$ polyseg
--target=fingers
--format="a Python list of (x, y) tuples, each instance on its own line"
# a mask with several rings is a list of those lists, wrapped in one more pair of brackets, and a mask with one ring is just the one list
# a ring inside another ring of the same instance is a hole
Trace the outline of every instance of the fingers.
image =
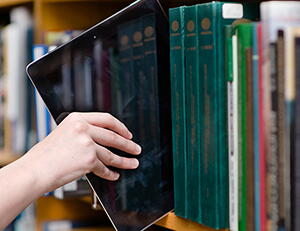
[(106, 165), (109, 166), (115, 167), (121, 169), (136, 169), (139, 165), (138, 159), (121, 157), (113, 153), (107, 149), (99, 145), (98, 144), (96, 148), (97, 150), (97, 156), (100, 161)]
[(108, 113), (79, 113), (88, 123), (95, 126), (109, 129), (128, 139), (132, 139), (132, 135), (125, 125), (117, 119), (110, 114)]
[(118, 180), (120, 174), (109, 169), (99, 160), (98, 160), (96, 164), (96, 165), (92, 171), (93, 171), (93, 173), (102, 178), (107, 180), (114, 181)]
[(137, 155), (141, 153), (141, 147), (132, 141), (123, 137), (112, 131), (102, 128), (93, 126), (89, 126), (89, 131), (90, 135), (95, 142), (104, 146), (109, 147), (115, 148), (128, 153), (131, 154)]

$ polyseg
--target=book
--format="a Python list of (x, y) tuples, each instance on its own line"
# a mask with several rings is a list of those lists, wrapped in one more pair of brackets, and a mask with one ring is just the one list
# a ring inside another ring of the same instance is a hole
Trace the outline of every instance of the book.
[(185, 7), (178, 8), (173, 8), (169, 10), (170, 24), (170, 61), (172, 105), (172, 132), (173, 154), (174, 176), (174, 190), (175, 210), (175, 214), (182, 217), (186, 217), (186, 191), (187, 187), (186, 170), (186, 157), (187, 153), (186, 146), (186, 112), (185, 81), (185, 70), (184, 47), (184, 15)]
[[(49, 112), (40, 95), (36, 89), (35, 90), (35, 99), (36, 119), (37, 139), (38, 142), (42, 141), (50, 132), (50, 119), (49, 121), (50, 116)], [(33, 57), (35, 60), (41, 57), (48, 52), (48, 46), (41, 44), (39, 45), (35, 45), (33, 49)]]
[(143, 40), (144, 42), (143, 26), (143, 22), (140, 17), (132, 22), (132, 31), (131, 35), (132, 45), (132, 63), (133, 67), (132, 80), (135, 84), (132, 89), (134, 90), (135, 98), (135, 105), (142, 118), (136, 118), (136, 121), (139, 125), (139, 129), (135, 132), (136, 136), (137, 142), (141, 144), (143, 149), (146, 141), (145, 138), (145, 125), (144, 116), (145, 114), (143, 108), (143, 98), (145, 93), (144, 90), (145, 75), (144, 64), (144, 47)]
[(260, 218), (259, 222), (260, 226), (260, 230), (265, 230), (266, 228), (265, 199), (265, 187), (266, 189), (265, 178), (266, 173), (265, 169), (266, 165), (265, 150), (265, 132), (264, 101), (264, 92), (266, 89), (264, 88), (263, 69), (263, 56), (262, 25), (260, 22), (257, 26), (257, 33), (258, 55), (259, 59), (258, 60), (258, 76), (259, 94), (258, 98), (259, 102), (259, 118), (259, 134), (261, 134), (259, 137), (259, 183), (260, 191), (259, 208), (260, 212), (259, 214)]
[[(267, 113), (271, 110), (271, 96), (270, 92), (271, 66), (269, 55), (270, 52), (269, 45), (277, 41), (278, 30), (285, 30), (289, 27), (300, 25), (300, 18), (298, 13), (300, 9), (300, 3), (295, 1), (281, 2), (272, 1), (270, 2), (263, 2), (261, 5), (261, 11), (263, 39), (263, 64), (264, 88), (264, 111), (265, 117), (264, 121), (265, 125), (265, 134), (271, 134), (269, 130), (271, 127), (270, 122), (272, 121), (270, 118), (271, 113)], [(285, 82), (284, 86), (285, 90), (285, 127), (284, 131), (285, 135), (285, 146), (284, 153), (279, 155), (285, 156), (286, 169), (285, 174), (285, 196), (284, 194), (285, 201), (284, 205), (285, 207), (284, 211), (285, 215), (284, 228), (290, 231), (291, 227), (291, 217), (290, 213), (291, 209), (290, 194), (290, 171), (291, 141), (292, 137), (290, 136), (291, 132), (291, 128), (293, 100), (292, 92), (287, 85), (287, 83), (293, 82), (291, 73), (292, 69), (288, 68), (284, 68), (284, 76)], [(288, 61), (289, 57), (286, 54), (292, 52), (288, 48), (289, 43), (286, 43), (285, 55), (285, 67), (289, 66), (290, 61)], [(265, 140), (266, 144), (269, 144), (270, 137), (266, 135)], [(269, 147), (265, 146), (266, 154), (270, 152)]]
[(254, 163), (254, 119), (253, 97), (254, 93), (253, 84), (253, 65), (252, 61), (253, 51), (253, 25), (251, 22), (250, 27), (250, 46), (245, 49), (245, 58), (246, 64), (245, 68), (246, 76), (246, 100), (247, 104), (246, 108), (247, 120), (247, 132), (246, 136), (247, 138), (246, 143), (247, 151), (246, 149), (247, 177), (246, 175), (247, 181), (247, 230), (254, 230), (254, 187), (255, 189), (254, 182), (254, 174), (255, 170)]
[[(294, 68), (294, 82), (293, 86), (294, 90), (290, 89), (290, 90), (294, 91), (295, 95), (295, 100), (291, 125), (292, 125), (291, 136), (292, 137), (291, 142), (292, 142), (291, 149), (291, 224), (292, 230), (298, 230), (300, 227), (300, 201), (299, 194), (300, 190), (299, 171), (299, 167), (300, 161), (299, 157), (300, 143), (299, 145), (300, 137), (300, 131), (299, 116), (300, 110), (299, 105), (300, 95), (299, 97), (300, 92), (299, 90), (300, 84), (299, 65), (297, 65), (299, 61), (300, 49), (300, 28), (291, 28), (290, 31), (292, 35), (291, 36), (289, 42), (290, 42), (291, 54), (290, 53), (291, 58), (290, 61), (293, 62), (289, 64), (289, 68)], [(292, 85), (289, 86), (292, 87)]]
[(285, 200), (284, 195), (286, 194), (285, 183), (285, 171), (287, 171), (284, 153), (285, 153), (285, 108), (284, 81), (284, 55), (285, 51), (284, 44), (284, 31), (279, 29), (277, 39), (277, 59), (276, 63), (277, 67), (277, 73), (278, 95), (278, 135), (278, 151), (279, 155), (278, 159), (279, 161), (278, 165), (279, 173), (278, 179), (279, 189), (279, 221), (278, 225), (280, 229), (283, 229), (285, 224)]
[(253, 53), (252, 58), (253, 74), (252, 79), (253, 77), (253, 86), (252, 84), (253, 90), (253, 143), (254, 165), (254, 209), (254, 230), (258, 231), (261, 229), (260, 220), (260, 170), (259, 172), (260, 164), (260, 146), (259, 142), (261, 134), (260, 135), (259, 126), (259, 87), (259, 50), (258, 27), (258, 23), (253, 23)]
[(237, 71), (237, 42), (236, 35), (233, 34), (233, 25), (226, 25), (225, 28), (226, 57), (225, 60), (227, 64), (226, 66), (227, 80), (228, 81), (227, 88), (228, 125), (228, 150), (229, 180), (229, 208), (230, 230), (234, 231), (238, 231), (238, 141), (238, 131), (237, 98), (238, 100), (237, 93), (238, 86)]
[(142, 17), (144, 38), (143, 45), (144, 43), (144, 75), (145, 75), (143, 84), (145, 91), (143, 95), (143, 99), (142, 104), (146, 116), (145, 120), (145, 124), (147, 124), (146, 120), (147, 121), (151, 121), (151, 123), (156, 125), (148, 128), (149, 132), (145, 133), (145, 143), (144, 148), (153, 152), (158, 151), (154, 149), (160, 145), (160, 120), (159, 115), (158, 94), (158, 77), (157, 62), (158, 62), (157, 55), (157, 36), (155, 28), (157, 27), (155, 16), (154, 14), (149, 14)]
[(30, 13), (25, 7), (20, 7), (12, 10), (10, 14), (11, 23), (5, 27), (5, 40), (7, 52), (6, 54), (7, 76), (7, 116), (11, 129), (11, 133), (9, 138), (13, 140), (10, 145), (11, 150), (17, 154), (24, 154), (28, 145), (26, 142), (26, 134), (28, 131), (26, 124), (30, 118), (27, 118), (27, 105), (26, 100), (29, 93), (27, 90), (27, 83), (28, 79), (24, 77), (26, 75), (24, 71), (28, 62), (29, 52), (33, 52), (31, 48), (29, 51), (27, 44), (28, 37), (32, 27), (32, 21)]
[(202, 80), (200, 79), (199, 66), (199, 60), (200, 52), (199, 54), (198, 10), (198, 6), (190, 6), (185, 8), (184, 28), (185, 56), (185, 75), (186, 81), (185, 85), (186, 95), (186, 124), (187, 132), (186, 136), (187, 142), (187, 158), (186, 162), (187, 174), (187, 218), (198, 222), (202, 222), (201, 213), (201, 195), (200, 190), (202, 185), (201, 182), (201, 172), (200, 155), (202, 155), (201, 146), (201, 134), (202, 130), (201, 127), (203, 111), (202, 106)]
[(250, 155), (252, 159), (251, 152), (247, 157), (247, 139), (248, 141), (247, 135), (249, 136), (247, 129), (248, 118), (247, 111), (248, 94), (247, 91), (247, 50), (251, 49), (252, 45), (252, 24), (248, 23), (246, 24), (236, 25), (236, 29), (238, 44), (238, 67), (239, 65), (238, 74), (239, 83), (238, 94), (238, 104), (239, 126), (239, 148), (240, 152), (239, 159), (239, 218), (239, 230), (247, 230), (249, 224), (248, 219), (251, 219), (251, 215), (249, 213), (249, 207), (253, 206), (250, 201), (248, 206), (249, 195), (248, 190), (252, 190), (247, 183), (247, 177), (249, 169), (247, 168), (248, 164), (247, 162)]
[(200, 58), (199, 70), (203, 80), (204, 107), (203, 130), (203, 155), (201, 155), (201, 189), (201, 210), (206, 211), (202, 217), (202, 223), (214, 228), (229, 228), (228, 203), (228, 195), (229, 191), (228, 184), (228, 154), (226, 106), (226, 85), (224, 55), (225, 50), (224, 45), (224, 25), (231, 24), (235, 19), (243, 17), (243, 6), (240, 4), (217, 2), (198, 4), (198, 11), (200, 26), (199, 36)]
[(270, 124), (268, 137), (269, 137), (267, 145), (268, 146), (266, 156), (267, 160), (266, 165), (266, 182), (267, 188), (266, 193), (267, 212), (266, 210), (267, 222), (267, 226), (269, 230), (273, 230), (278, 229), (279, 215), (279, 204), (278, 197), (279, 199), (278, 176), (278, 164), (279, 160), (278, 147), (278, 101), (277, 102), (278, 96), (277, 69), (276, 62), (276, 43), (272, 43), (269, 45), (270, 59), (270, 111), (267, 113), (270, 114), (269, 119), (269, 124)]

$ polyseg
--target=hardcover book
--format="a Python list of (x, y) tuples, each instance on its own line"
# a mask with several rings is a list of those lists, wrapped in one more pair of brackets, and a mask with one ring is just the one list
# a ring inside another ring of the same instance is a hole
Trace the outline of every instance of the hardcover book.
[(185, 69), (184, 46), (184, 17), (185, 7), (184, 6), (177, 8), (169, 9), (170, 29), (170, 67), (171, 75), (172, 123), (172, 142), (173, 146), (174, 180), (174, 190), (175, 214), (182, 217), (186, 217), (187, 203), (186, 204), (187, 198), (187, 172), (186, 159), (187, 151), (186, 128), (186, 104), (185, 81)]

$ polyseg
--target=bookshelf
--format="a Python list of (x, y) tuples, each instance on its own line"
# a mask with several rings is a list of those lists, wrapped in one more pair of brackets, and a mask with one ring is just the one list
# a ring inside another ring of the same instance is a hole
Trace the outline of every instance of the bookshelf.
[[(134, 0), (0, 0), (0, 10), (4, 11), (15, 6), (23, 5), (31, 8), (33, 13), (35, 26), (35, 43), (42, 43), (44, 39), (42, 34), (46, 31), (54, 30), (58, 31), (63, 30), (82, 30), (91, 26), (121, 9)], [(44, 221), (55, 219), (83, 219), (91, 217), (97, 217), (106, 221), (107, 219), (103, 211), (93, 211), (91, 208), (91, 198), (85, 198), (60, 201), (51, 197), (43, 197), (37, 201), (36, 208), (37, 213), (36, 222), (36, 231), (42, 230), (42, 225)], [(191, 221), (178, 217), (172, 212), (156, 223), (157, 225), (175, 231), (213, 231), (214, 229), (208, 228)], [(0, 167), (9, 164), (20, 157), (15, 155), (8, 150), (0, 152)], [(192, 4), (197, 1), (169, 0), (162, 0), (162, 4), (174, 7), (186, 3)]]
[[(162, 219), (156, 223), (159, 226), (172, 230), (181, 231), (181, 230), (188, 231), (215, 231), (215, 229), (209, 228), (199, 224), (183, 218), (177, 216), (172, 212), (167, 215)], [(227, 230), (222, 229), (218, 231), (225, 231)]]
[(0, 167), (2, 167), (18, 159), (20, 157), (14, 154), (9, 151), (3, 150), (4, 151), (0, 151)]
[(3, 8), (11, 7), (21, 5), (32, 4), (33, 2), (33, 0), (1, 0), (0, 3), (0, 7)]

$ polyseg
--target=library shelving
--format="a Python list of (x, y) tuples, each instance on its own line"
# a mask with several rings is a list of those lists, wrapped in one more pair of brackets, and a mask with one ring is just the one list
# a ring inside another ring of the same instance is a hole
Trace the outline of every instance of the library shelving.
[[(171, 230), (182, 231), (180, 230), (189, 231), (215, 231), (215, 229), (209, 228), (192, 221), (176, 216), (173, 212), (165, 216), (164, 218), (157, 222), (157, 225)], [(221, 230), (218, 231), (226, 231), (221, 229)]]
[(0, 150), (0, 167), (4, 166), (18, 159), (19, 157), (19, 156), (12, 153), (11, 152), (6, 150), (2, 150), (1, 152)]
[[(0, 11), (7, 11), (13, 7), (22, 5), (28, 7), (32, 10), (34, 19), (35, 43), (42, 43), (44, 39), (43, 36), (44, 32), (56, 30), (83, 30), (93, 25), (116, 12), (132, 2), (132, 0), (0, 0)], [(42, 230), (42, 222), (57, 219), (78, 219), (98, 216), (105, 219), (105, 215), (103, 211), (93, 211), (91, 208), (91, 199), (86, 198), (67, 200), (58, 200), (51, 197), (41, 197), (36, 203), (36, 231)], [(172, 212), (158, 222), (157, 225), (175, 231), (213, 231), (213, 229), (205, 227), (189, 220), (178, 217)], [(15, 155), (8, 150), (0, 151), (0, 167), (15, 161), (19, 156)], [(166, 0), (161, 4), (172, 7), (188, 2), (191, 4), (196, 1)]]
[(0, 7), (3, 8), (11, 7), (21, 5), (28, 4), (32, 4), (33, 2), (33, 0), (1, 0), (0, 3)]

